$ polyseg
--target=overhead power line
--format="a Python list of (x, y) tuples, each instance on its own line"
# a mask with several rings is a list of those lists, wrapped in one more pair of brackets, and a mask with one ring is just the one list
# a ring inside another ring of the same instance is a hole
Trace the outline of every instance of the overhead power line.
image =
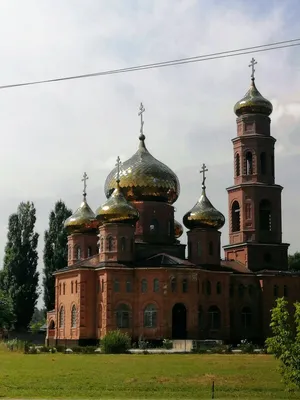
[(219, 52), (179, 59), (135, 66), (117, 69), (108, 70), (92, 73), (62, 77), (50, 79), (4, 85), (0, 86), (0, 89), (7, 89), (16, 87), (27, 86), (49, 83), (71, 80), (87, 78), (131, 72), (159, 68), (179, 65), (225, 58), (234, 57), (254, 53), (276, 50), (291, 47), (300, 46), (300, 37), (299, 39), (295, 39), (277, 42), (255, 46)]

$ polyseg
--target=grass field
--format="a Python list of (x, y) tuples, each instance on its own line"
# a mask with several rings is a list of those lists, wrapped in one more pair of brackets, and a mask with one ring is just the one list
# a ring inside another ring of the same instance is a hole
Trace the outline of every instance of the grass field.
[(284, 391), (284, 387), (277, 371), (277, 363), (272, 356), (264, 355), (184, 355), (101, 355), (49, 354), (27, 355), (0, 351), (0, 398), (34, 398), (47, 399), (70, 398), (74, 399), (83, 398), (154, 399), (206, 399), (211, 398), (211, 383), (215, 380), (215, 398), (245, 399), (299, 399), (299, 393), (292, 395)]

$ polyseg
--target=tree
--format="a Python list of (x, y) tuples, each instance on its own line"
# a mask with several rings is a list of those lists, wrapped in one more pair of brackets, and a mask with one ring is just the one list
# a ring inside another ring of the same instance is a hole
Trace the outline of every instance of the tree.
[(296, 252), (293, 254), (288, 256), (288, 267), (290, 271), (300, 271), (300, 252)]
[(3, 291), (0, 291), (0, 334), (2, 330), (10, 330), (13, 325), (15, 321), (15, 317), (13, 309), (13, 306), (11, 298), (6, 295)]
[[(273, 308), (270, 326), (274, 335), (266, 340), (266, 344), (269, 352), (273, 353), (276, 359), (278, 359), (280, 363), (280, 371), (285, 383), (290, 390), (296, 389), (300, 389), (300, 303), (294, 303), (295, 308), (294, 321), (291, 321), (292, 319), (287, 308), (288, 303), (283, 297), (276, 300), (276, 306)], [(291, 323), (292, 322), (295, 324), (296, 330)]]
[(15, 328), (18, 330), (27, 328), (31, 320), (38, 297), (38, 282), (39, 274), (37, 270), (38, 257), (37, 248), (39, 235), (34, 231), (36, 220), (36, 210), (32, 202), (21, 202), (16, 212), (9, 217), (7, 243), (5, 248), (4, 265), (1, 279), (2, 285), (5, 295), (10, 297), (12, 301), (13, 310), (16, 317)]
[(55, 280), (53, 274), (55, 271), (66, 266), (67, 264), (67, 233), (64, 227), (64, 222), (72, 213), (72, 211), (66, 207), (65, 203), (61, 201), (56, 202), (54, 209), (49, 216), (49, 229), (45, 231), (44, 238), (44, 254), (43, 258), (44, 262), (44, 276), (43, 280), (44, 292), (44, 301), (46, 310), (51, 310), (55, 308)]

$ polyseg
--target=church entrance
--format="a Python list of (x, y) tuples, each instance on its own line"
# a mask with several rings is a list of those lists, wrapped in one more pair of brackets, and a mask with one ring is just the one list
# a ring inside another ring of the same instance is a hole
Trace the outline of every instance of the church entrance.
[(172, 313), (172, 338), (175, 339), (186, 339), (187, 318), (187, 313), (185, 305), (181, 303), (177, 303), (173, 306)]

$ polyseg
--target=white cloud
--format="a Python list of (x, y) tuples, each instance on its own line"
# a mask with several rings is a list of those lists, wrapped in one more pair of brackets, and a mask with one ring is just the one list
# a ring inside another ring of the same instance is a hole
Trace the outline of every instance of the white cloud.
[[(252, 54), (242, 56), (174, 67), (0, 91), (0, 125), (2, 140), (0, 151), (0, 167), (2, 171), (1, 226), (6, 226), (8, 215), (14, 211), (20, 201), (30, 199), (36, 202), (39, 217), (38, 228), (41, 233), (46, 229), (49, 211), (58, 198), (62, 198), (71, 207), (76, 208), (80, 202), (82, 173), (86, 170), (90, 178), (88, 190), (91, 205), (94, 209), (104, 201), (103, 184), (118, 155), (124, 160), (137, 150), (139, 129), (138, 107), (141, 100), (146, 105), (145, 128), (147, 145), (152, 154), (178, 172), (181, 181), (182, 191), (177, 206), (176, 219), (181, 220), (183, 214), (195, 203), (200, 191), (199, 167), (204, 161), (209, 167), (208, 186), (210, 200), (227, 216), (227, 195), (224, 188), (232, 183), (232, 138), (237, 134), (232, 105), (246, 93), (249, 82), (248, 64)], [(288, 20), (288, 3), (274, 2), (265, 10), (256, 11), (261, 2), (213, 2), (190, 0), (117, 1), (77, 0), (54, 1), (38, 0), (3, 0), (0, 4), (0, 43), (1, 49), (0, 84), (4, 84), (91, 72), (251, 46), (292, 37), (296, 29)], [(284, 238), (292, 243), (291, 251), (297, 250), (295, 219), (299, 213), (295, 200), (300, 194), (296, 173), (290, 174), (298, 168), (299, 141), (295, 133), (299, 125), (299, 99), (300, 79), (296, 76), (295, 48), (257, 54), (257, 85), (262, 94), (274, 101), (273, 133), (278, 140), (277, 153), (280, 166), (277, 181), (286, 187), (284, 194)], [(3, 254), (6, 230), (2, 229), (0, 233)], [(227, 231), (223, 229), (223, 243), (227, 242)]]

